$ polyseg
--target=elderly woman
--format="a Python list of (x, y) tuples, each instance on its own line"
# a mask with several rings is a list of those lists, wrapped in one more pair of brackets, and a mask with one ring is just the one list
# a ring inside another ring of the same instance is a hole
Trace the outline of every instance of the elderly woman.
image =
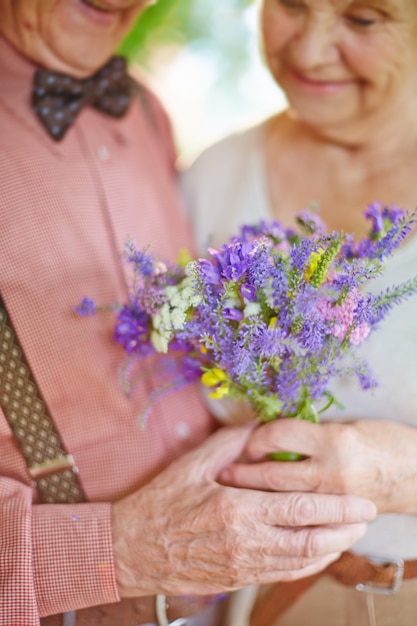
[[(186, 174), (184, 184), (201, 249), (221, 242), (242, 223), (274, 218), (291, 227), (299, 210), (316, 202), (328, 227), (363, 236), (366, 226), (362, 213), (368, 203), (378, 200), (412, 210), (417, 204), (415, 165), (417, 159), (417, 5), (415, 0), (263, 0), (261, 17), (264, 52), (271, 73), (288, 98), (288, 108), (258, 126), (227, 138), (206, 151)], [(293, 420), (279, 421), (257, 428), (247, 448), (250, 470), (238, 463), (222, 477), (234, 485), (280, 491), (294, 490), (358, 494), (374, 500), (380, 514), (365, 536), (353, 550), (371, 562), (379, 557), (394, 564), (389, 570), (401, 580), (401, 560), (405, 560), (405, 579), (395, 595), (377, 595), (372, 573), (344, 585), (327, 576), (314, 584), (276, 623), (281, 626), (310, 625), (414, 624), (417, 608), (417, 446), (417, 388), (415, 382), (417, 367), (417, 320), (415, 299), (397, 309), (363, 351), (380, 385), (374, 393), (359, 391), (351, 380), (338, 380), (334, 392), (345, 408), (328, 415), (335, 419), (318, 426)], [(399, 249), (376, 286), (381, 287), (415, 276), (417, 265), (417, 236), (413, 237)], [(269, 451), (295, 449), (309, 458), (301, 463), (271, 463), (266, 460)], [(360, 593), (350, 585), (358, 582), (370, 584), (370, 593)]]

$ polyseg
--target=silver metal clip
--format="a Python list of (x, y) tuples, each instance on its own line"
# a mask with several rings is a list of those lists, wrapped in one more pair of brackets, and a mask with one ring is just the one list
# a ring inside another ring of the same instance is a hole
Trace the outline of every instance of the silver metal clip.
[(392, 595), (398, 592), (402, 584), (404, 572), (404, 560), (402, 559), (393, 560), (389, 558), (373, 557), (368, 560), (377, 564), (388, 566), (392, 565), (395, 566), (395, 572), (392, 581), (389, 586), (381, 586), (363, 583), (356, 584), (356, 590), (369, 593), (384, 595)]
[(167, 601), (165, 595), (160, 594), (155, 596), (155, 609), (157, 620), (157, 626), (186, 626), (186, 621), (184, 618), (180, 618), (170, 623), (168, 620), (167, 611)]

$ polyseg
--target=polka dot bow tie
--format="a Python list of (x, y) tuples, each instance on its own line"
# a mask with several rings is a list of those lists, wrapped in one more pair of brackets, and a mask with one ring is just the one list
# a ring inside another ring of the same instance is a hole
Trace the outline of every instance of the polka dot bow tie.
[(64, 136), (84, 106), (90, 105), (109, 115), (119, 118), (125, 114), (130, 104), (133, 82), (127, 73), (125, 59), (121, 57), (113, 57), (110, 62), (89, 78), (81, 80), (56, 72), (44, 70), (39, 70), (35, 73), (32, 98), (32, 104), (35, 112), (53, 140), (60, 141)]

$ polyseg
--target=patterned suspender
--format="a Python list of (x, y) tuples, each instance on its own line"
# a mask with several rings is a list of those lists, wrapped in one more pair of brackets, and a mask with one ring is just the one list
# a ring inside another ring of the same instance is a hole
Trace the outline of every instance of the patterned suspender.
[(37, 488), (42, 503), (72, 503), (86, 501), (85, 496), (77, 475), (78, 471), (74, 459), (66, 450), (30, 369), (1, 297), (0, 300), (0, 405), (11, 428), (27, 464), (30, 475)]

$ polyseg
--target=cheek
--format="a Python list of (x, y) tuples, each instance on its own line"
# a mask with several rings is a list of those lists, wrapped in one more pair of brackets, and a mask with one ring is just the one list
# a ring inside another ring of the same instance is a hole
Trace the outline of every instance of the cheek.
[(350, 46), (358, 68), (362, 67), (363, 77), (371, 82), (383, 84), (393, 84), (406, 81), (417, 67), (417, 40), (415, 30), (410, 23), (396, 24), (386, 28), (384, 32), (363, 38), (356, 41), (356, 45)]
[(410, 54), (411, 50), (410, 45), (404, 45), (404, 42), (394, 42), (380, 41), (374, 42), (370, 41), (366, 44), (351, 49), (348, 61), (358, 76), (368, 83), (377, 87), (388, 89), (394, 88), (398, 85), (403, 85), (410, 75), (412, 68), (417, 67)]

